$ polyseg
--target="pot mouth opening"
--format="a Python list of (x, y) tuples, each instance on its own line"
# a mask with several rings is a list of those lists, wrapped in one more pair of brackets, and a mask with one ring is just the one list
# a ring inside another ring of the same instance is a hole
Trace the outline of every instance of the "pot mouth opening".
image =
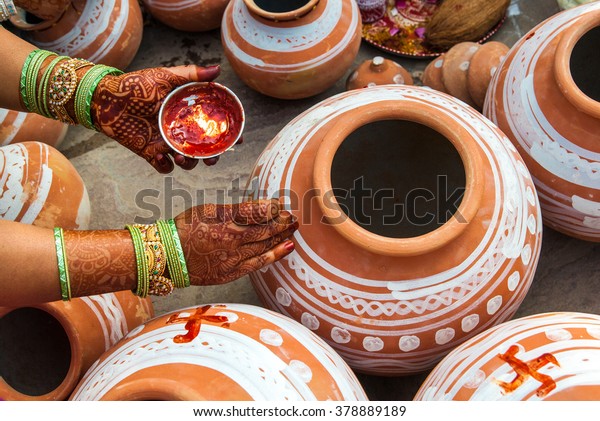
[(319, 0), (243, 0), (251, 11), (262, 17), (273, 20), (292, 20), (303, 16), (315, 7)]
[[(340, 222), (347, 218), (359, 227), (373, 234), (390, 239), (407, 239), (426, 235), (442, 227), (453, 217), (460, 219), (457, 213), (466, 191), (466, 174), (464, 164), (459, 152), (450, 140), (436, 130), (423, 124), (408, 120), (395, 119), (370, 122), (359, 127), (347, 135), (336, 151), (331, 166), (331, 176), (332, 194), (324, 195), (336, 202), (344, 213), (340, 215)], [(335, 224), (335, 220), (329, 220), (329, 224)]]
[(569, 62), (571, 75), (575, 84), (581, 92), (593, 101), (600, 102), (600, 85), (598, 82), (598, 76), (600, 73), (600, 56), (598, 53), (598, 47), (600, 44), (600, 24), (585, 32), (574, 45), (571, 54)]
[(19, 393), (29, 396), (39, 396), (50, 393), (59, 387), (66, 378), (70, 368), (71, 360), (71, 348), (68, 336), (61, 323), (49, 313), (41, 309), (30, 307), (24, 307), (13, 310), (0, 318), (0, 377), (12, 388)]

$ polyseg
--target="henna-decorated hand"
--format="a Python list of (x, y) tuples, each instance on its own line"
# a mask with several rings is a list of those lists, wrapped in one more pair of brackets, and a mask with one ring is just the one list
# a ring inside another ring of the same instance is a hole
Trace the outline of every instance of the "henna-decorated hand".
[(284, 257), (293, 251), (295, 245), (289, 238), (298, 227), (297, 221), (289, 212), (280, 210), (280, 204), (273, 199), (230, 205), (204, 205), (193, 207), (177, 216), (175, 220), (186, 260), (192, 285), (206, 285), (221, 284), (235, 280), (251, 272), (255, 271)]
[[(198, 81), (211, 81), (220, 74), (220, 66), (202, 67), (191, 65), (166, 68), (154, 68), (135, 71), (118, 76), (106, 76), (100, 82), (93, 95), (91, 107), (92, 119), (99, 130), (145, 159), (158, 171), (162, 173), (172, 172), (174, 166), (169, 154), (178, 166), (187, 170), (194, 168), (199, 160), (186, 157), (176, 152), (167, 145), (162, 138), (158, 126), (158, 112), (163, 99), (175, 88), (186, 83)], [(204, 161), (208, 165), (214, 165), (215, 159)]]

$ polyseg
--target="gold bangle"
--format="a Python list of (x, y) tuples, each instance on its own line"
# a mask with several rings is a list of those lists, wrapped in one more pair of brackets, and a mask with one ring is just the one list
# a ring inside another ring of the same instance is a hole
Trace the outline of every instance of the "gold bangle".
[(65, 106), (75, 93), (78, 83), (77, 70), (94, 64), (84, 59), (72, 58), (58, 65), (52, 77), (52, 81), (48, 89), (48, 106), (55, 118), (63, 122), (74, 125), (75, 121), (68, 113)]

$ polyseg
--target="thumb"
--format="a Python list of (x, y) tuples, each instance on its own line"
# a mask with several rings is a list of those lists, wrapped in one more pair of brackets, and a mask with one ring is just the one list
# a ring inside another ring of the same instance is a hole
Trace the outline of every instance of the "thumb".
[(186, 80), (182, 81), (181, 85), (191, 82), (206, 82), (211, 81), (218, 77), (220, 73), (220, 66), (218, 65), (206, 67), (202, 67), (194, 65), (185, 65), (181, 66), (170, 67), (168, 70)]

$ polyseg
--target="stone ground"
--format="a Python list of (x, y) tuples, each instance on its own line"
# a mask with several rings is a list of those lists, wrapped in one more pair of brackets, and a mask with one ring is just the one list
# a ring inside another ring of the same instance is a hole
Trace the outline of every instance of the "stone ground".
[[(92, 210), (92, 229), (121, 228), (137, 216), (170, 218), (198, 200), (185, 203), (178, 189), (190, 192), (194, 198), (203, 193), (207, 203), (217, 200), (218, 192), (244, 187), (248, 176), (256, 160), (269, 141), (291, 120), (309, 107), (330, 96), (344, 91), (345, 77), (324, 93), (310, 99), (287, 101), (269, 98), (251, 90), (236, 76), (223, 54), (219, 30), (203, 33), (182, 33), (148, 19), (141, 47), (129, 70), (158, 66), (195, 63), (203, 66), (220, 64), (223, 72), (217, 81), (229, 87), (242, 99), (247, 115), (244, 143), (228, 153), (213, 168), (201, 165), (189, 172), (177, 169), (169, 176), (159, 175), (147, 164), (107, 137), (79, 127), (71, 127), (60, 149), (71, 161), (83, 177), (90, 195)], [(546, 229), (538, 268), (532, 287), (515, 317), (551, 311), (574, 311), (600, 313), (600, 276), (600, 245), (583, 242)], [(205, 303), (234, 302), (261, 305), (247, 276), (226, 285), (211, 287), (193, 287), (175, 292), (171, 297), (153, 299), (156, 313), (161, 314), (181, 308)], [(555, 0), (513, 0), (506, 21), (492, 39), (503, 42), (510, 46), (536, 24), (559, 11)], [(379, 377), (357, 374), (371, 400), (411, 400), (428, 373), (416, 376), (402, 377)], [(379, 55), (396, 61), (414, 74), (417, 85), (421, 73), (429, 61), (403, 58), (389, 54), (363, 43), (354, 65)], [(141, 194), (154, 192), (159, 196), (143, 204), (139, 199)], [(148, 202), (160, 208), (160, 215), (152, 215)]]

